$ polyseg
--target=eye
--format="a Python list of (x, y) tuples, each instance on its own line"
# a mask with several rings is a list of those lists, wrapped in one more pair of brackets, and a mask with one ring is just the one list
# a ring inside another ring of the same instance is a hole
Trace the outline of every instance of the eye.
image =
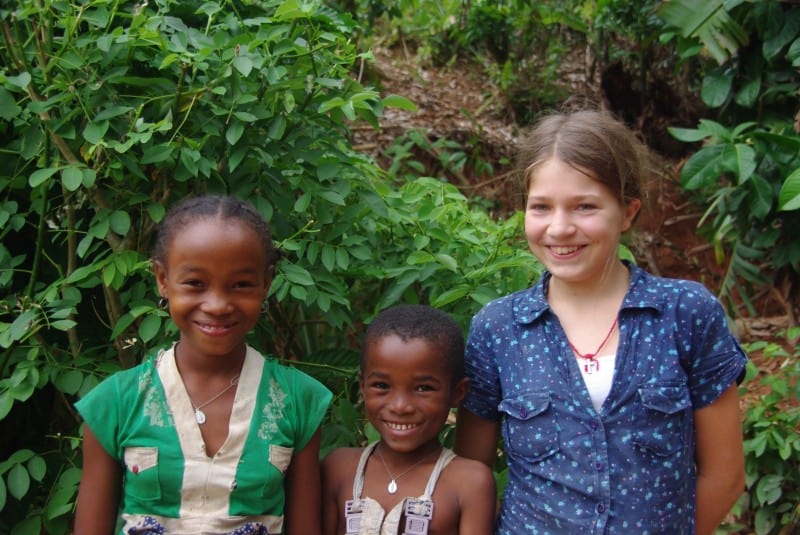
[(203, 284), (200, 280), (196, 279), (187, 279), (180, 282), (181, 285), (186, 286), (193, 288), (199, 288), (203, 286)]
[(385, 390), (389, 388), (389, 386), (386, 382), (380, 381), (375, 381), (368, 384), (369, 388), (380, 390)]
[(428, 384), (421, 384), (416, 387), (416, 391), (423, 392), (432, 392), (437, 390), (435, 386)]
[(582, 203), (577, 206), (577, 210), (580, 211), (590, 211), (596, 209), (596, 205), (589, 203)]
[(254, 282), (247, 280), (243, 280), (235, 283), (233, 285), (234, 288), (253, 288), (257, 286)]
[(528, 211), (541, 213), (539, 212), (545, 212), (548, 208), (546, 204), (537, 202), (533, 202), (527, 205), (529, 206), (527, 207)]

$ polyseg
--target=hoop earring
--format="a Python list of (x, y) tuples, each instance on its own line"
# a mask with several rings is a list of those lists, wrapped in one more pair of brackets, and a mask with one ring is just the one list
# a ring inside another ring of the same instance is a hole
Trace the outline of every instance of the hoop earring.
[(265, 299), (262, 303), (261, 306), (261, 312), (263, 313), (267, 313), (269, 310), (270, 306), (269, 301)]
[(166, 310), (167, 309), (169, 304), (168, 299), (164, 297), (160, 297), (158, 301), (158, 308)]

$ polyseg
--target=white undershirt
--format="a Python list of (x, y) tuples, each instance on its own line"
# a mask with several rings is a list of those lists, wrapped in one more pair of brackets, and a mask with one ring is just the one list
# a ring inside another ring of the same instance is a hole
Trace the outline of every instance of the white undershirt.
[(611, 389), (616, 357), (616, 353), (611, 354), (601, 355), (590, 361), (587, 359), (576, 357), (579, 367), (594, 407), (599, 414), (601, 408)]

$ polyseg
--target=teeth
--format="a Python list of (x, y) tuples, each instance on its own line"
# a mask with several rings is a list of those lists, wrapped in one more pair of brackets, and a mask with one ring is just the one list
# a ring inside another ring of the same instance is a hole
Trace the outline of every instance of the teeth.
[(390, 422), (386, 422), (387, 426), (394, 430), (403, 431), (409, 430), (417, 426), (414, 424), (402, 424)]
[(578, 250), (578, 249), (577, 245), (572, 247), (551, 247), (551, 249), (555, 254), (564, 255), (572, 253)]

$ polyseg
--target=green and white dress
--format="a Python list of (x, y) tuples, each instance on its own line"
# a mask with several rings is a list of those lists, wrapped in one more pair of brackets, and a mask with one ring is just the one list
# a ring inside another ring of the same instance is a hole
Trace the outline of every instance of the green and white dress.
[(96, 387), (77, 403), (76, 407), (105, 450), (125, 467), (122, 505), (123, 534), (157, 534), (281, 533), (285, 503), (284, 476), (294, 452), (304, 448), (320, 425), (332, 395), (320, 382), (296, 369), (284, 366), (248, 347), (231, 413), (228, 437), (218, 452), (209, 458), (190, 400), (176, 366), (173, 347), (133, 368), (114, 374)]

